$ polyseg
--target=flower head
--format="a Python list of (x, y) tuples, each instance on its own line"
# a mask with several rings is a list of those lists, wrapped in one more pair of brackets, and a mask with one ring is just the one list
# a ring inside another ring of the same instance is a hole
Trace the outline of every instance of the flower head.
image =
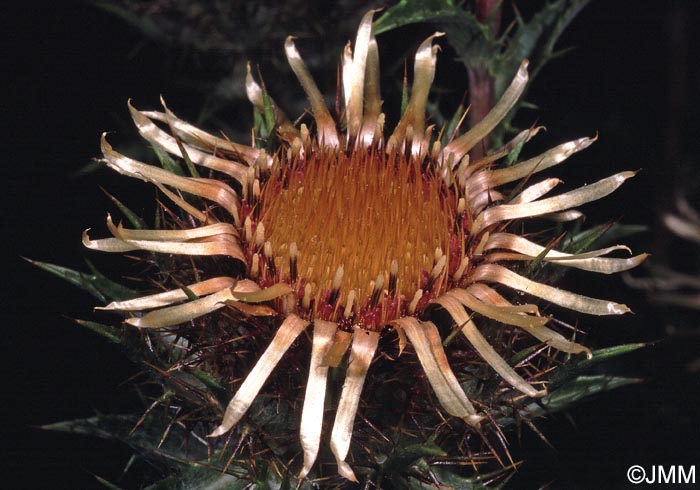
[[(226, 256), (244, 266), (238, 277), (214, 276), (164, 292), (108, 305), (106, 309), (135, 313), (125, 322), (141, 329), (166, 329), (230, 306), (249, 316), (275, 316), (280, 326), (230, 402), (222, 420), (211, 436), (224, 435), (243, 418), (277, 364), (305, 330), (312, 330), (311, 354), (301, 419), (300, 437), (304, 455), (302, 477), (311, 470), (319, 450), (329, 372), (350, 352), (329, 441), (341, 475), (354, 481), (354, 472), (346, 461), (362, 390), (372, 362), (380, 352), (380, 338), (395, 331), (401, 353), (410, 343), (443, 410), (478, 429), (486, 416), (481, 405), (468, 397), (449, 364), (438, 326), (429, 318), (432, 307), (444, 310), (473, 349), (512, 389), (532, 398), (547, 393), (543, 380), (526, 380), (498, 352), (476, 326), (482, 318), (520, 329), (553, 349), (574, 354), (590, 351), (546, 325), (551, 321), (533, 303), (515, 304), (502, 295), (502, 286), (585, 314), (616, 315), (629, 311), (625, 305), (571, 293), (520, 275), (512, 264), (535, 260), (607, 274), (639, 265), (646, 255), (615, 259), (606, 256), (624, 245), (572, 255), (509, 232), (511, 223), (542, 216), (566, 217), (575, 207), (610, 194), (634, 173), (624, 171), (590, 185), (545, 198), (561, 181), (551, 177), (532, 184), (535, 174), (558, 164), (594, 141), (588, 137), (565, 143), (530, 159), (500, 169), (496, 163), (535, 135), (540, 128), (524, 130), (503, 147), (473, 162), (469, 154), (514, 106), (528, 82), (527, 61), (522, 63), (509, 87), (488, 116), (465, 133), (440, 144), (434, 126), (426, 124), (426, 106), (437, 60), (437, 33), (422, 42), (415, 57), (412, 88), (406, 109), (393, 129), (386, 132), (379, 86), (379, 57), (370, 12), (363, 16), (353, 48), (348, 43), (342, 57), (343, 114), (339, 121), (333, 117), (290, 36), (285, 43), (286, 56), (310, 102), (315, 127), (295, 126), (254, 79), (249, 69), (246, 84), (249, 100), (272, 119), (281, 146), (273, 153), (208, 134), (176, 117), (166, 106), (163, 112), (142, 112), (128, 105), (140, 134), (152, 144), (212, 172), (209, 178), (183, 176), (133, 160), (116, 152), (102, 136), (104, 163), (123, 174), (151, 182), (198, 225), (156, 230), (131, 230), (107, 220), (113, 238), (83, 241), (88, 248), (113, 252), (140, 250), (188, 256)], [(186, 195), (199, 197), (214, 204), (200, 208)]]

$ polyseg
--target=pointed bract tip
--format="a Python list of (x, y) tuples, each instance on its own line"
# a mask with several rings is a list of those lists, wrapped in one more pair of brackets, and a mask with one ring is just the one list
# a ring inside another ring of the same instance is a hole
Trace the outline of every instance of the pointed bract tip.
[(224, 426), (225, 425), (221, 425), (216, 428), (216, 429), (206, 436), (208, 438), (212, 438), (219, 437), (226, 433), (229, 429)]
[(463, 420), (470, 425), (478, 430), (481, 426), (481, 421), (487, 416), (478, 414), (473, 414), (475, 415), (470, 415), (466, 416)]
[(360, 483), (351, 468), (349, 464), (344, 461), (338, 461), (338, 473), (345, 478), (355, 483)]

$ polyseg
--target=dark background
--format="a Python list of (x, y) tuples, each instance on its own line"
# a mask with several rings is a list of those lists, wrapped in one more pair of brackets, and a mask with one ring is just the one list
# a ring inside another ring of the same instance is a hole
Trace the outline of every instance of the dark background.
[[(137, 372), (119, 349), (73, 324), (67, 317), (90, 318), (94, 299), (22, 261), (21, 256), (85, 269), (79, 235), (87, 227), (101, 228), (109, 202), (98, 186), (103, 186), (139, 210), (147, 209), (154, 194), (136, 194), (134, 184), (105, 170), (85, 174), (80, 171), (98, 152), (99, 135), (103, 130), (116, 131), (110, 140), (115, 144), (133, 137), (125, 102), (131, 96), (143, 107), (156, 107), (159, 95), (164, 93), (175, 112), (193, 120), (206, 96), (184, 80), (213, 78), (219, 68), (215, 55), (199, 56), (144, 39), (140, 32), (110, 14), (84, 3), (63, 2), (53, 7), (17, 3), (4, 12), (3, 75), (6, 86), (0, 101), (3, 116), (2, 173), (4, 273), (2, 348), (3, 433), (0, 442), (3, 477), (17, 482), (4, 488), (61, 489), (100, 488), (92, 473), (116, 482), (131, 453), (128, 448), (100, 440), (40, 431), (38, 425), (105, 412), (126, 412), (135, 400), (127, 379)], [(546, 146), (598, 132), (601, 140), (563, 167), (560, 174), (571, 184), (590, 182), (624, 169), (642, 169), (641, 173), (605, 202), (591, 207), (592, 224), (611, 217), (650, 226), (650, 231), (630, 240), (636, 251), (652, 251), (654, 260), (697, 271), (698, 257), (691, 247), (665, 234), (655, 223), (681, 186), (692, 198), (698, 187), (697, 169), (700, 162), (699, 135), (698, 18), (691, 1), (595, 1), (576, 18), (558, 45), (577, 48), (545, 68), (527, 97), (540, 107), (522, 116), (547, 126)], [(700, 464), (698, 410), (699, 374), (686, 374), (685, 364), (700, 352), (699, 337), (663, 340), (613, 368), (626, 375), (647, 377), (649, 382), (608, 394), (570, 411), (571, 420), (559, 414), (539, 425), (556, 449), (550, 449), (527, 430), (511, 440), (514, 453), (527, 458), (513, 488), (536, 488), (551, 482), (550, 488), (626, 488), (625, 470), (632, 464)], [(574, 276), (575, 290), (626, 302), (636, 313), (622, 318), (582, 319), (582, 325), (591, 330), (591, 344), (599, 347), (624, 342), (665, 339), (667, 323), (696, 325), (700, 318), (677, 310), (650, 307), (643, 294), (628, 290), (619, 278), (594, 278), (590, 274)], [(241, 132), (251, 123), (251, 111), (220, 115)], [(91, 258), (118, 278), (118, 264), (92, 253)], [(438, 72), (449, 68), (449, 48), (439, 61)], [(339, 44), (354, 35), (350, 31), (337, 34)]]

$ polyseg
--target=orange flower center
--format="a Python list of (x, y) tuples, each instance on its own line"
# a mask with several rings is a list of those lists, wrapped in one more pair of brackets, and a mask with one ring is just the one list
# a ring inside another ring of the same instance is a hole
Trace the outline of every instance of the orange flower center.
[[(401, 297), (410, 302), (417, 290), (430, 286), (434, 292), (444, 286), (444, 279), (430, 281), (430, 275), (443, 254), (449, 254), (455, 232), (456, 196), (434, 172), (422, 170), (419, 162), (394, 152), (389, 155), (374, 149), (354, 151), (349, 154), (333, 149), (311, 151), (308, 158), (280, 162), (262, 188), (260, 220), (264, 227), (265, 240), (270, 242), (275, 271), (281, 271), (279, 279), (302, 284), (313, 296), (313, 317), (337, 316), (351, 297), (353, 313), (383, 305), (383, 312), (375, 320), (381, 323), (392, 320), (401, 314), (401, 306), (387, 307), (386, 301)], [(296, 262), (297, 273), (290, 278), (289, 265), (292, 261)], [(322, 311), (324, 305), (334, 307), (331, 311)], [(293, 243), (299, 251), (294, 260)], [(444, 259), (444, 273), (449, 269)]]

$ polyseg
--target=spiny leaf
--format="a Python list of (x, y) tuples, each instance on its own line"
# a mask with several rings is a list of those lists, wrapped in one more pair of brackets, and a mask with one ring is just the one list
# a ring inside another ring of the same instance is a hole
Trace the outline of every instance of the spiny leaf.
[(133, 227), (137, 229), (144, 229), (147, 227), (145, 221), (127, 207), (119, 200), (114, 196), (108, 192), (103, 188), (101, 188), (105, 194), (118, 208), (121, 212), (126, 218)]
[(166, 374), (158, 370), (158, 374), (163, 377), (165, 384), (183, 398), (188, 400), (198, 406), (204, 405), (208, 405), (222, 411), (228, 400), (221, 390), (213, 393), (210, 387), (188, 370), (180, 369), (168, 371)]
[(127, 415), (98, 415), (88, 418), (54, 423), (40, 427), (45, 430), (92, 436), (120, 441), (129, 445), (139, 454), (146, 453), (164, 460), (180, 470), (164, 480), (147, 488), (151, 490), (171, 489), (192, 490), (210, 489), (225, 490), (237, 490), (252, 483), (246, 470), (234, 464), (225, 468), (227, 458), (220, 457), (218, 453), (213, 455), (209, 453), (209, 447), (201, 442), (201, 437), (195, 437), (180, 425), (154, 411), (147, 416), (135, 431), (133, 429), (141, 417), (135, 414)]
[(550, 388), (554, 388), (563, 384), (568, 380), (578, 375), (584, 371), (601, 362), (612, 359), (618, 356), (633, 352), (639, 349), (647, 347), (651, 345), (650, 343), (629, 343), (593, 351), (590, 359), (583, 357), (573, 362), (569, 362), (557, 368), (550, 379)]
[(490, 60), (497, 56), (501, 49), (500, 44), (495, 40), (490, 24), (481, 24), (473, 14), (458, 6), (450, 0), (402, 0), (394, 6), (388, 9), (373, 25), (373, 30), (376, 35), (405, 25), (422, 22), (430, 22), (438, 24), (439, 29), (446, 32), (448, 42), (452, 45), (462, 62), (467, 66), (484, 66), (488, 68)]
[[(522, 139), (505, 158), (504, 166), (509, 167), (516, 163), (523, 148), (526, 142), (526, 139)], [(523, 105), (525, 104), (520, 104)]]
[(404, 446), (398, 446), (389, 457), (383, 466), (385, 472), (399, 471), (405, 468), (413, 462), (423, 457), (436, 456), (447, 456), (447, 453), (440, 447), (430, 441), (422, 444), (412, 444)]
[[(560, 0), (549, 2), (527, 22), (518, 16), (516, 30), (498, 39), (490, 22), (481, 23), (473, 14), (449, 0), (402, 0), (394, 6), (386, 10), (374, 24), (374, 33), (378, 34), (409, 24), (421, 22), (432, 22), (447, 34), (447, 40), (454, 49), (462, 63), (470, 70), (475, 70), (493, 77), (495, 97), (499, 98), (509, 84), (523, 59), (530, 59), (530, 84), (546, 62), (555, 56), (554, 47), (564, 29), (590, 0)], [(501, 140), (503, 131), (511, 129), (511, 122), (524, 100), (524, 95), (514, 109), (509, 112), (491, 136), (495, 144)]]
[(530, 263), (522, 273), (524, 277), (531, 278), (544, 259), (551, 251), (554, 247), (554, 241), (545, 247)]
[(208, 387), (212, 389), (220, 391), (222, 393), (226, 392), (227, 396), (229, 394), (224, 387), (213, 375), (206, 371), (199, 369), (191, 369), (189, 372)]
[[(174, 463), (187, 465), (193, 462), (206, 459), (208, 448), (190, 433), (178, 424), (171, 424), (171, 420), (153, 412), (146, 417), (136, 431), (131, 431), (140, 419), (140, 415), (105, 415), (101, 414), (88, 418), (59, 422), (40, 427), (45, 430), (92, 436), (107, 439), (120, 441), (127, 444), (139, 452), (146, 452), (154, 456), (160, 457)], [(168, 430), (166, 439), (162, 440), (166, 430)]]
[(508, 359), (508, 364), (511, 366), (516, 366), (525, 359), (529, 356), (533, 354), (537, 350), (542, 347), (539, 345), (534, 345), (529, 347), (528, 347), (521, 350), (516, 353)]
[(129, 24), (135, 27), (144, 33), (148, 38), (159, 40), (165, 40), (166, 36), (160, 27), (153, 21), (151, 16), (145, 15), (139, 15), (131, 11), (116, 4), (116, 2), (104, 0), (93, 0), (94, 5), (104, 10), (121, 18)]
[(267, 134), (266, 136), (269, 136), (275, 128), (275, 118), (274, 109), (272, 105), (271, 100), (266, 90), (263, 90), (263, 98), (264, 118)]
[[(560, 0), (548, 3), (527, 22), (518, 15), (517, 19), (518, 27), (513, 36), (508, 42), (508, 46), (500, 60), (498, 73), (507, 73), (517, 69), (522, 60), (527, 58), (531, 60), (530, 68), (531, 78), (534, 78), (547, 61), (554, 56), (554, 46), (565, 29), (581, 10), (588, 4), (591, 0)], [(502, 92), (511, 80), (497, 75), (496, 80), (497, 88)]]
[[(448, 123), (442, 135), (441, 142), (443, 146), (449, 143), (452, 137), (456, 132), (459, 124), (465, 114), (465, 110), (464, 105), (460, 104), (455, 111), (452, 117)], [(434, 112), (432, 108), (430, 112)]]
[(226, 473), (222, 473), (219, 469), (206, 468), (202, 467), (191, 467), (172, 475), (167, 478), (145, 488), (145, 490), (240, 490), (251, 484), (251, 482)]
[[(512, 477), (513, 468), (505, 468), (492, 472), (471, 477), (462, 477), (445, 468), (436, 466), (431, 466), (424, 460), (420, 460), (419, 464), (415, 465), (413, 469), (417, 473), (423, 475), (426, 480), (430, 482), (429, 471), (435, 476), (440, 485), (440, 488), (450, 488), (462, 490), (491, 490), (502, 488), (503, 484)], [(435, 490), (436, 486), (431, 483), (425, 483), (413, 478), (406, 478), (397, 475), (393, 475), (392, 480), (396, 487), (408, 490)], [(502, 478), (506, 479), (499, 486), (495, 487), (491, 486), (494, 481)]]
[(604, 236), (615, 224), (610, 222), (590, 228), (586, 230), (577, 232), (563, 240), (564, 246), (563, 251), (574, 254), (584, 252), (592, 248), (594, 244)]
[(451, 16), (466, 13), (450, 0), (400, 0), (397, 4), (386, 10), (373, 24), (373, 31), (375, 35), (409, 24), (424, 22), (432, 22), (447, 19)]
[(111, 280), (104, 275), (88, 260), (85, 260), (92, 273), (92, 277), (94, 277), (94, 283), (98, 290), (106, 296), (109, 300), (116, 301), (120, 301), (134, 298), (141, 295), (140, 292), (124, 286)]
[(25, 259), (30, 263), (53, 274), (70, 283), (84, 290), (92, 295), (105, 304), (109, 300), (122, 300), (134, 298), (140, 294), (139, 292), (131, 289), (112, 281), (102, 274), (88, 261), (92, 274), (83, 273), (72, 269), (54, 264), (29, 259)]
[(177, 144), (186, 166), (189, 172), (191, 177), (200, 178), (200, 176), (194, 164), (188, 154), (180, 138), (175, 138)]
[(400, 112), (402, 118), (408, 106), (409, 97), (408, 82), (405, 72), (402, 83), (402, 92)]
[(93, 436), (105, 439), (118, 439), (129, 432), (130, 428), (138, 421), (138, 417), (134, 415), (98, 415), (88, 418), (58, 422), (41, 426), (41, 429), (51, 431)]
[(166, 170), (176, 175), (181, 176), (185, 176), (185, 172), (179, 162), (175, 161), (167, 152), (160, 147), (154, 145), (152, 148), (156, 155), (162, 167)]
[[(506, 41), (507, 47), (499, 56), (493, 58), (488, 70), (494, 77), (495, 94), (499, 98), (511, 81), (512, 77), (523, 59), (530, 59), (530, 80), (521, 98), (524, 102), (529, 87), (545, 64), (554, 57), (554, 46), (565, 29), (581, 10), (588, 4), (590, 0), (560, 0), (545, 4), (541, 11), (535, 14), (528, 23), (518, 16), (518, 27), (512, 37)], [(501, 124), (502, 128), (510, 129), (512, 119), (523, 105), (521, 101), (504, 119)]]
[(256, 140), (261, 140), (266, 137), (267, 132), (264, 118), (263, 113), (257, 106), (253, 106), (254, 126), (254, 133), (256, 136)]
[(592, 396), (606, 392), (627, 385), (641, 383), (644, 379), (607, 375), (594, 375), (592, 376), (579, 376), (561, 386), (540, 400), (539, 404), (534, 403), (527, 407), (527, 410), (530, 415), (541, 415), (545, 413), (559, 411), (570, 408)]
[(122, 340), (118, 329), (112, 326), (90, 321), (78, 319), (72, 319), (75, 323), (79, 325), (87, 328), (100, 335), (110, 341), (114, 343), (121, 344)]
[(641, 233), (647, 232), (650, 229), (645, 225), (640, 225), (615, 223), (593, 243), (592, 248), (600, 248), (612, 244), (617, 243), (624, 238)]
[(124, 490), (123, 488), (116, 485), (97, 475), (93, 475), (96, 480), (102, 485), (106, 488), (112, 490)]

